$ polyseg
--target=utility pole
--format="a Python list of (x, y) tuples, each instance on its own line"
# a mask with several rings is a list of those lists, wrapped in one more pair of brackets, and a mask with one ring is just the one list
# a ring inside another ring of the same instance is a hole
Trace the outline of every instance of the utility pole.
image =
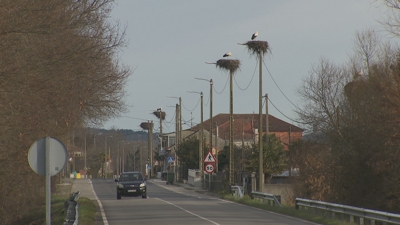
[(150, 128), (149, 131), (149, 144), (150, 158), (150, 162), (149, 177), (151, 177), (151, 173), (153, 168), (152, 169), (153, 165), (153, 121), (149, 121)]
[(218, 172), (218, 144), (217, 146), (218, 138), (218, 126), (216, 121), (215, 125), (216, 131), (215, 141), (215, 145), (214, 145), (216, 149), (216, 156), (215, 154), (216, 160), (216, 172)]
[(213, 106), (213, 90), (212, 92), (213, 87), (213, 83), (212, 79), (209, 80), (201, 78), (194, 78), (200, 80), (209, 81), (210, 85), (210, 140), (210, 150), (212, 153), (213, 147), (213, 131), (212, 133), (213, 127), (213, 116), (212, 112)]
[(233, 139), (233, 126), (234, 128), (233, 119), (233, 74), (234, 74), (232, 70), (230, 72), (230, 125), (229, 140), (230, 158), (229, 162), (230, 167), (229, 184), (232, 185), (234, 184), (234, 158)]
[[(262, 192), (263, 190), (264, 181), (263, 164), (263, 152), (262, 133), (262, 85), (262, 56), (261, 52), (258, 53), (259, 59), (259, 129), (258, 133), (259, 143), (259, 192)], [(268, 113), (267, 116), (268, 118)]]
[(201, 178), (202, 187), (204, 187), (204, 165), (203, 160), (204, 156), (203, 149), (203, 92), (189, 91), (187, 92), (192, 93), (196, 93), (200, 94), (201, 102), (201, 117), (199, 133), (199, 166)]

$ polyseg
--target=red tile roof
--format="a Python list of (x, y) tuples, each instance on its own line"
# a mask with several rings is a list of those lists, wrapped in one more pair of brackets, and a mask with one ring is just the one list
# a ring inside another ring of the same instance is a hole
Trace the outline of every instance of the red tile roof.
[[(259, 128), (258, 120), (259, 116), (258, 114), (233, 114), (233, 118), (234, 120), (233, 124), (234, 128), (233, 130), (234, 136), (234, 140), (242, 139), (242, 135), (245, 140), (254, 139), (254, 130)], [(290, 124), (273, 116), (269, 115), (268, 117), (269, 121), (269, 132), (274, 133), (285, 132), (289, 132), (289, 128), (294, 133), (302, 133), (304, 130), (292, 124)], [(213, 117), (214, 126), (213, 127), (213, 132), (215, 135), (215, 124), (219, 125), (218, 126), (219, 137), (229, 139), (229, 114), (219, 114)], [(209, 119), (204, 121), (203, 122), (203, 129), (210, 131), (210, 123)], [(266, 116), (264, 113), (262, 122), (263, 124), (263, 133), (265, 133), (266, 121), (265, 122)], [(197, 125), (193, 127), (192, 126), (191, 130), (199, 130), (200, 125)]]

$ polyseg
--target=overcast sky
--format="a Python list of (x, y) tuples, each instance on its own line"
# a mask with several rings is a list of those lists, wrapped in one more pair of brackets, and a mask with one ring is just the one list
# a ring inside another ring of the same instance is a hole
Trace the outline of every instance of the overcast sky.
[(122, 62), (135, 70), (126, 85), (126, 102), (129, 106), (129, 112), (104, 124), (104, 128), (141, 130), (140, 123), (153, 119), (155, 132), (159, 132), (159, 120), (151, 113), (161, 107), (166, 113), (166, 118), (163, 124), (163, 133), (173, 132), (175, 128), (175, 105), (179, 100), (171, 97), (182, 97), (182, 115), (185, 129), (200, 122), (200, 95), (186, 92), (188, 91), (204, 92), (204, 120), (209, 119), (209, 82), (194, 79), (196, 78), (213, 79), (214, 86), (213, 95), (213, 116), (222, 113), (229, 113), (229, 84), (226, 85), (230, 74), (204, 62), (215, 62), (227, 52), (232, 52), (231, 58), (241, 60), (241, 68), (235, 75), (233, 91), (234, 113), (258, 113), (258, 88), (259, 78), (256, 58), (249, 55), (245, 47), (236, 43), (249, 41), (252, 34), (258, 30), (259, 36), (255, 39), (269, 42), (271, 50), (264, 58), (262, 90), (263, 94), (267, 93), (274, 106), (269, 103), (269, 114), (295, 125), (289, 118), (296, 119), (293, 104), (302, 105), (296, 93), (304, 78), (308, 76), (310, 68), (322, 57), (338, 64), (346, 62), (354, 45), (355, 32), (371, 28), (382, 29), (377, 20), (383, 20), (384, 6), (372, 0), (337, 0), (333, 1), (305, 0), (268, 1), (264, 0), (205, 0), (201, 1), (179, 0), (158, 1), (142, 0), (119, 0), (112, 13), (112, 20), (117, 20), (128, 29), (126, 37), (130, 44), (120, 54)]

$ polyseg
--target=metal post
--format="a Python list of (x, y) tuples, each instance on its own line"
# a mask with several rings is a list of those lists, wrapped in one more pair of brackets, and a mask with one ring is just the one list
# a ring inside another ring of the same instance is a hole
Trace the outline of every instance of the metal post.
[(210, 81), (210, 150), (212, 153), (213, 147), (213, 138), (212, 140), (213, 134), (212, 130), (213, 126), (213, 117), (212, 113), (213, 105), (213, 94), (212, 90), (213, 86), (213, 82), (211, 78)]
[(105, 137), (105, 144), (104, 159), (105, 157), (104, 162), (103, 177), (103, 178), (107, 178), (106, 172), (106, 168), (107, 164), (106, 166), (107, 158), (107, 137)]
[(84, 165), (85, 175), (86, 177), (84, 178), (87, 178), (87, 160), (86, 156), (87, 154), (87, 150), (86, 135), (86, 131), (85, 133), (85, 140), (84, 145), (85, 143), (84, 149), (85, 151), (84, 155), (85, 154), (84, 158), (84, 162), (85, 166)]
[(51, 184), (50, 165), (50, 137), (46, 137), (45, 140), (45, 151), (46, 177), (46, 224), (49, 225), (51, 224)]
[(203, 160), (204, 156), (203, 149), (203, 92), (200, 93), (201, 97), (201, 115), (200, 132), (200, 152), (199, 150), (200, 156), (199, 158), (200, 162), (201, 180), (201, 181), (203, 188), (204, 186), (204, 165)]

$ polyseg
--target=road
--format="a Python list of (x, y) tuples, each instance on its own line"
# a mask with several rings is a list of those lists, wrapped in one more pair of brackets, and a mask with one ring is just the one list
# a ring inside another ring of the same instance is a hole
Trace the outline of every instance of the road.
[(105, 216), (105, 224), (114, 225), (139, 224), (156, 224), (169, 225), (190, 224), (194, 225), (225, 224), (231, 225), (256, 224), (281, 225), (309, 225), (313, 223), (277, 214), (227, 201), (203, 194), (174, 185), (166, 185), (165, 181), (154, 179), (147, 181), (148, 199), (143, 199), (140, 197), (124, 197), (120, 200), (116, 200), (115, 182), (112, 180), (93, 179), (92, 182), (93, 188), (104, 210)]

